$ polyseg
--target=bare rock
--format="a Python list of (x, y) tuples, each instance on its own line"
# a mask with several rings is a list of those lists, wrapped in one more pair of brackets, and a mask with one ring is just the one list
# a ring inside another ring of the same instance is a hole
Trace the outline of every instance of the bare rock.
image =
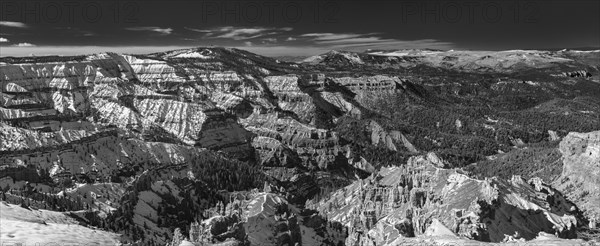
[[(401, 230), (396, 229), (398, 224), (408, 219), (416, 236), (425, 235), (434, 218), (455, 235), (481, 241), (501, 242), (508, 235), (517, 234), (528, 240), (534, 239), (541, 231), (554, 233), (564, 238), (573, 238), (577, 220), (574, 214), (568, 211), (551, 209), (548, 200), (549, 193), (537, 190), (519, 176), (507, 181), (495, 178), (484, 180), (475, 180), (452, 169), (439, 169), (426, 157), (412, 157), (405, 166), (401, 167), (382, 168), (380, 172), (365, 180), (360, 180), (332, 194), (330, 198), (319, 202), (307, 201), (307, 207), (318, 210), (332, 220), (340, 222), (349, 228), (351, 242), (362, 242), (361, 245), (370, 245), (366, 242), (389, 244), (397, 239), (381, 235), (401, 235)], [(372, 236), (365, 240), (364, 233)], [(559, 193), (550, 196), (560, 196)]]
[(446, 161), (437, 156), (438, 155), (433, 152), (428, 152), (427, 155), (426, 159), (431, 163), (437, 167), (440, 168), (446, 168), (450, 166), (450, 164)]
[(424, 234), (425, 236), (438, 237), (438, 236), (445, 237), (458, 237), (452, 231), (442, 224), (439, 220), (433, 218), (431, 223), (427, 229)]
[(561, 139), (557, 132), (550, 130), (548, 130), (549, 138), (550, 141), (557, 141)]
[(419, 152), (413, 144), (399, 131), (390, 131), (390, 133), (389, 133), (393, 140), (398, 141), (396, 142), (401, 142), (405, 148), (409, 151), (413, 153), (417, 153)]
[(600, 207), (597, 205), (600, 204), (600, 131), (585, 133), (570, 133), (561, 141), (559, 149), (563, 156), (563, 171), (561, 175), (555, 183), (556, 188), (573, 201), (590, 221), (591, 228), (600, 225)]
[(294, 167), (301, 166), (301, 160), (295, 152), (286, 146), (276, 139), (262, 136), (258, 136), (253, 139), (252, 145), (257, 153), (258, 160), (260, 164), (264, 166), (285, 167)]

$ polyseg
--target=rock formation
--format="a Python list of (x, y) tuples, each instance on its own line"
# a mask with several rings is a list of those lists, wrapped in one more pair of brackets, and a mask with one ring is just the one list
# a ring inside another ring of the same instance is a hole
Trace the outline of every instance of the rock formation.
[(472, 179), (456, 170), (439, 168), (426, 157), (414, 157), (403, 167), (384, 168), (367, 179), (358, 181), (333, 193), (330, 198), (314, 203), (308, 202), (307, 207), (319, 210), (321, 214), (348, 227), (350, 232), (346, 243), (350, 245), (392, 245), (395, 240), (402, 237), (426, 236), (438, 233), (482, 241), (499, 242), (512, 235), (529, 240), (536, 238), (540, 232), (550, 233), (565, 238), (575, 237), (575, 229), (578, 224), (575, 210), (567, 203), (558, 202), (565, 199), (558, 194), (539, 188), (517, 176), (509, 180), (503, 180), (495, 178), (483, 180)]
[(336, 245), (343, 242), (346, 235), (341, 225), (329, 223), (318, 215), (301, 213), (301, 210), (291, 205), (283, 198), (274, 194), (253, 192), (245, 194), (237, 194), (232, 202), (222, 208), (220, 213), (199, 223), (192, 223), (188, 240), (193, 243), (220, 245), (226, 243), (233, 245)]
[(563, 156), (563, 170), (561, 175), (555, 182), (556, 188), (577, 205), (578, 208), (582, 210), (586, 218), (588, 218), (590, 227), (593, 228), (600, 226), (600, 187), (600, 131), (585, 133), (570, 133), (561, 141), (559, 149)]
[[(121, 234), (120, 242), (145, 245), (179, 245), (202, 244), (229, 245), (381, 245), (495, 242), (532, 242), (577, 244), (581, 230), (598, 227), (598, 131), (600, 106), (596, 64), (591, 62), (599, 53), (535, 51), (372, 51), (365, 53), (334, 51), (297, 63), (284, 62), (237, 49), (212, 47), (185, 49), (142, 55), (106, 53), (68, 57), (0, 57), (0, 198), (27, 208), (66, 211), (82, 224)], [(527, 164), (513, 165), (502, 163), (488, 170), (482, 161), (495, 159)], [(459, 167), (481, 167), (478, 180)], [(564, 136), (560, 145), (561, 161), (554, 161), (557, 141)], [(548, 157), (530, 162), (531, 152)], [(558, 180), (547, 182), (558, 175), (560, 164), (563, 170)], [(526, 180), (513, 174), (523, 174)]]

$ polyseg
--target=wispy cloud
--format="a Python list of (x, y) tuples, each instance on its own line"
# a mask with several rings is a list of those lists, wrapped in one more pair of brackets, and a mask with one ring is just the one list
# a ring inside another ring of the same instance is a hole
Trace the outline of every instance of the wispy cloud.
[(311, 42), (315, 45), (336, 49), (357, 50), (370, 48), (373, 49), (416, 49), (423, 48), (446, 49), (452, 48), (454, 44), (433, 39), (413, 40), (402, 40), (390, 38), (382, 38), (379, 33), (368, 33), (364, 34), (350, 33), (307, 33), (299, 36), (298, 38), (302, 38), (309, 42)]
[(25, 43), (21, 43), (15, 44), (12, 46), (21, 47), (32, 47), (36, 46), (36, 45), (29, 43), (23, 42)]
[(311, 38), (316, 41), (338, 40), (343, 39), (354, 38), (368, 35), (370, 34), (364, 34), (344, 33), (309, 33), (301, 35), (301, 37), (307, 37)]
[(201, 39), (225, 39), (237, 41), (237, 44), (247, 47), (272, 47), (280, 41), (297, 41), (293, 44), (304, 46), (313, 47), (321, 47), (325, 49), (355, 50), (366, 49), (401, 49), (424, 48), (449, 49), (453, 47), (452, 43), (438, 41), (433, 39), (415, 40), (402, 40), (391, 38), (384, 38), (381, 33), (333, 33), (329, 32), (317, 33), (308, 33), (297, 35), (290, 35), (294, 28), (288, 27), (280, 28), (259, 26), (251, 27), (219, 26), (221, 27), (203, 28), (199, 28), (185, 27), (186, 30), (203, 34)]
[(96, 36), (96, 33), (95, 33), (91, 31), (85, 30), (75, 27), (54, 27), (54, 29), (63, 31), (70, 35), (81, 36), (85, 37)]
[(279, 40), (276, 38), (264, 38), (263, 40), (262, 38), (262, 43), (265, 44), (270, 44), (275, 43)]
[(26, 24), (21, 22), (5, 21), (0, 21), (0, 26), (12, 27), (17, 28), (27, 28), (30, 27)]
[(126, 30), (133, 31), (150, 31), (159, 33), (163, 35), (168, 35), (172, 33), (174, 29), (170, 28), (165, 28), (150, 26), (143, 26), (141, 27), (133, 27), (125, 28)]
[(239, 46), (238, 48), (262, 55), (269, 56), (275, 56), (273, 57), (282, 56), (308, 56), (321, 54), (326, 52), (331, 49), (321, 47), (309, 46)]
[(5, 38), (1, 37), (0, 38), (0, 43), (10, 42), (9, 41), (9, 40)]
[(200, 29), (185, 27), (185, 29), (196, 32), (205, 33), (204, 36), (206, 38), (217, 38), (239, 40), (245, 40), (257, 38), (272, 35), (276, 35), (284, 32), (288, 32), (294, 29), (290, 27), (277, 28), (269, 27), (244, 27), (224, 26), (222, 27), (218, 27), (207, 29)]

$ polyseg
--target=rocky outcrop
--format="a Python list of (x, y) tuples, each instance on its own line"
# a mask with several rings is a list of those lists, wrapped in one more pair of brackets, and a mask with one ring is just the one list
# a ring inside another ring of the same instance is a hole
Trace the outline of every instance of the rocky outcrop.
[(254, 114), (241, 122), (245, 128), (257, 135), (265, 138), (258, 139), (259, 142), (269, 139), (276, 140), (294, 150), (307, 168), (318, 168), (325, 169), (334, 163), (336, 158), (344, 153), (344, 149), (340, 147), (339, 140), (336, 132), (317, 128), (310, 125), (301, 123), (298, 121), (288, 117), (279, 117), (279, 114)]
[(394, 91), (403, 89), (403, 82), (400, 78), (396, 77), (391, 77), (380, 75), (374, 76), (365, 76), (356, 78), (352, 77), (346, 77), (332, 78), (332, 81), (339, 84), (344, 86), (356, 93), (367, 91), (389, 91), (394, 92)]
[(371, 142), (374, 146), (383, 145), (388, 149), (392, 151), (398, 151), (399, 149), (396, 144), (401, 144), (401, 147), (413, 153), (417, 153), (418, 151), (408, 140), (401, 132), (397, 131), (392, 131), (388, 132), (380, 125), (375, 121), (371, 120), (366, 127), (366, 131), (371, 134), (369, 134), (371, 138)]
[(79, 141), (90, 136), (94, 133), (82, 130), (68, 130), (52, 132), (39, 132), (10, 126), (4, 123), (0, 123), (0, 148), (0, 152), (11, 152), (20, 150), (33, 149), (45, 147), (50, 147), (63, 145), (75, 141)]
[(136, 78), (144, 84), (154, 89), (167, 89), (169, 85), (166, 83), (182, 83), (188, 81), (188, 80), (183, 74), (179, 73), (175, 67), (163, 60), (138, 58), (134, 56), (126, 55), (122, 55), (123, 58), (128, 64)]
[(252, 192), (244, 194), (231, 195), (236, 197), (233, 201), (219, 209), (219, 213), (199, 223), (191, 223), (188, 240), (192, 243), (219, 245), (225, 244), (238, 245), (337, 245), (343, 242), (346, 233), (340, 225), (328, 223), (325, 219), (309, 211), (304, 211), (291, 205), (283, 198), (272, 193), (260, 192)]
[(557, 132), (550, 130), (548, 130), (549, 140), (552, 141), (557, 141), (561, 139)]
[(585, 133), (570, 133), (561, 141), (559, 149), (563, 156), (563, 170), (561, 175), (555, 182), (556, 188), (576, 204), (578, 208), (582, 210), (585, 216), (589, 221), (589, 226), (592, 228), (600, 226), (600, 207), (597, 205), (600, 204), (600, 131)]
[(270, 137), (258, 136), (253, 139), (252, 145), (257, 153), (257, 157), (260, 162), (261, 166), (272, 167), (289, 167), (291, 168), (301, 166), (301, 160), (298, 155), (298, 154), (278, 140)]
[[(495, 178), (484, 180), (475, 180), (452, 169), (442, 169), (435, 167), (427, 157), (412, 157), (405, 167), (384, 168), (378, 173), (365, 180), (360, 180), (332, 194), (330, 198), (315, 203), (307, 202), (307, 207), (316, 209), (333, 221), (338, 221), (349, 228), (351, 234), (345, 243), (352, 245), (393, 245), (393, 241), (401, 237), (422, 236), (441, 230), (443, 235), (450, 231), (453, 235), (481, 241), (501, 242), (510, 234), (528, 240), (534, 239), (541, 232), (555, 233), (561, 237), (572, 238), (577, 224), (576, 213), (568, 204), (553, 201), (561, 195), (540, 189), (517, 176), (508, 181)], [(435, 219), (446, 228), (429, 229)]]
[(561, 76), (568, 77), (580, 77), (587, 78), (592, 77), (592, 75), (591, 73), (584, 70), (581, 70), (579, 71), (565, 72), (561, 73)]
[[(301, 235), (297, 217), (293, 214), (298, 214), (299, 210), (288, 205), (286, 201), (279, 197), (271, 194), (263, 194), (255, 198), (250, 204), (245, 215), (247, 222), (245, 225), (248, 235), (248, 239), (252, 245), (282, 245), (286, 244), (291, 245), (301, 241)], [(273, 228), (269, 230), (265, 228)]]
[(265, 78), (265, 82), (267, 86), (277, 99), (278, 105), (282, 110), (292, 112), (303, 122), (308, 123), (315, 123), (316, 106), (312, 97), (308, 94), (303, 92), (299, 86), (298, 77), (294, 75), (288, 75), (286, 76), (270, 76)]

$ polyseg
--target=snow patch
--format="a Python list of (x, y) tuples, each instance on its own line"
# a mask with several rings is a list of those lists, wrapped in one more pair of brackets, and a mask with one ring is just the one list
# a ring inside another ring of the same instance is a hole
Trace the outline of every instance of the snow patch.
[(178, 58), (193, 58), (208, 59), (212, 57), (208, 56), (202, 54), (198, 52), (192, 52), (188, 53), (185, 53), (179, 54), (173, 57)]

